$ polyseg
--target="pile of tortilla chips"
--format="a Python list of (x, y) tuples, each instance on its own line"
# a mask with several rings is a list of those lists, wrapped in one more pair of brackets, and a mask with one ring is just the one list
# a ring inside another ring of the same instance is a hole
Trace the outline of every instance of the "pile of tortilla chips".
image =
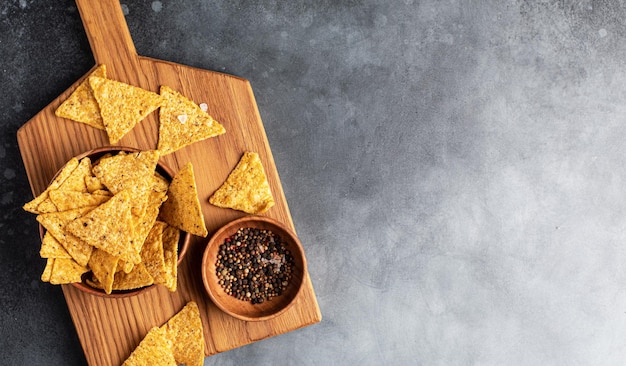
[(85, 124), (106, 131), (110, 143), (115, 144), (147, 116), (160, 107), (159, 118), (159, 139), (157, 148), (161, 155), (169, 154), (190, 144), (223, 134), (225, 130), (223, 126), (212, 118), (206, 111), (206, 104), (200, 106), (181, 94), (166, 86), (161, 86), (160, 94), (118, 81), (106, 78), (106, 65), (100, 65), (89, 75), (55, 111), (57, 116)]
[(176, 314), (160, 327), (153, 327), (126, 360), (122, 366), (155, 365), (176, 365), (183, 364), (189, 366), (202, 366), (204, 359), (204, 341), (201, 318), (197, 304), (191, 300)]
[[(39, 255), (48, 260), (42, 276), (43, 281), (58, 284), (81, 282), (84, 273), (91, 272), (86, 282), (93, 287), (99, 288), (109, 295), (114, 290), (130, 290), (156, 284), (162, 284), (171, 291), (176, 291), (179, 232), (184, 229), (181, 224), (204, 227), (204, 218), (201, 211), (193, 211), (174, 223), (166, 218), (171, 215), (163, 203), (168, 201), (189, 202), (198, 201), (196, 189), (169, 189), (173, 186), (156, 170), (159, 154), (156, 150), (136, 152), (121, 152), (103, 156), (93, 163), (89, 157), (71, 159), (61, 170), (45, 191), (22, 207), (27, 211), (37, 215), (37, 220), (46, 230)], [(193, 179), (186, 168), (182, 176), (185, 180)], [(171, 180), (176, 181), (181, 179), (178, 173)]]

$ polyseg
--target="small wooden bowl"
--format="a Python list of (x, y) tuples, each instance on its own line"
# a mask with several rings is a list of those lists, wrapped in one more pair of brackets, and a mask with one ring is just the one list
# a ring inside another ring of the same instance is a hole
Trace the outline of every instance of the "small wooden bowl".
[[(246, 216), (230, 222), (218, 230), (210, 239), (204, 252), (202, 264), (202, 277), (206, 291), (214, 304), (224, 312), (236, 318), (247, 321), (261, 321), (273, 318), (285, 312), (295, 301), (303, 286), (304, 276), (307, 270), (307, 263), (302, 246), (297, 236), (283, 224), (273, 219), (259, 216)], [(279, 236), (293, 258), (293, 265), (291, 277), (287, 286), (280, 295), (258, 304), (253, 304), (249, 301), (241, 300), (225, 292), (224, 288), (220, 285), (216, 272), (217, 264), (217, 257), (221, 245), (228, 238), (235, 234), (239, 228), (255, 228), (263, 230), (268, 230)]]
[[(120, 298), (134, 296), (139, 294), (156, 286), (152, 285), (137, 289), (129, 290), (116, 290), (111, 292), (111, 294), (106, 294), (103, 290), (91, 286), (87, 284), (86, 279), (91, 277), (91, 270), (83, 275), (82, 282), (72, 283), (71, 285), (79, 290), (93, 295), (110, 298)], [(122, 151), (127, 152), (139, 152), (143, 150), (131, 147), (116, 146), (108, 146), (104, 147), (99, 147), (76, 156), (79, 161), (85, 157), (89, 157), (92, 163), (101, 157), (107, 154), (116, 154)], [(178, 245), (178, 266), (181, 263), (188, 249), (192, 234), (182, 231), (181, 232)], [(174, 173), (168, 166), (159, 162), (155, 170), (169, 181), (173, 179)], [(42, 241), (46, 231), (41, 224), (39, 225), (40, 235)], [(57, 172), (50, 182), (54, 181), (59, 172)]]

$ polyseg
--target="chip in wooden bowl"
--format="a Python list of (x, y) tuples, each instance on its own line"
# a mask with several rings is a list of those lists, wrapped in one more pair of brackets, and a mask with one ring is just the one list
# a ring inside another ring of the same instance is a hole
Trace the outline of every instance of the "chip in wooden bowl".
[(70, 284), (82, 291), (99, 296), (114, 297), (132, 296), (161, 284), (172, 292), (176, 290), (177, 267), (186, 253), (191, 235), (159, 220), (159, 215), (162, 205), (167, 199), (167, 191), (174, 174), (168, 167), (158, 162), (158, 153), (154, 151), (141, 151), (135, 148), (114, 146), (98, 148), (73, 158), (54, 177), (50, 186), (41, 195), (24, 205), (25, 210), (37, 214), (42, 242), (40, 255), (48, 260), (41, 280), (55, 284)]

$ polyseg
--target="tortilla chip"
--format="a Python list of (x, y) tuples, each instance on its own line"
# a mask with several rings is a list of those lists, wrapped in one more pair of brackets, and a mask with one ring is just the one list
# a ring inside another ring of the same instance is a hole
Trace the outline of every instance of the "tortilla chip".
[(92, 167), (90, 158), (85, 157), (80, 160), (78, 165), (64, 181), (64, 182), (59, 185), (57, 189), (60, 190), (66, 191), (87, 192), (87, 187), (85, 183), (85, 177), (92, 175), (91, 171)]
[(151, 365), (176, 366), (177, 364), (172, 352), (172, 342), (166, 336), (166, 330), (159, 327), (153, 327), (121, 366), (144, 366)]
[(163, 220), (169, 224), (182, 230), (201, 237), (206, 237), (208, 233), (205, 223), (198, 196), (192, 164), (189, 162), (179, 170), (173, 178), (167, 193), (168, 198), (163, 204), (161, 210), (161, 216)]
[(99, 106), (94, 96), (88, 80), (89, 77), (94, 76), (106, 78), (106, 65), (100, 65), (82, 82), (78, 86), (72, 93), (55, 111), (55, 115), (62, 118), (66, 118), (71, 120), (89, 125), (98, 129), (105, 130), (101, 115)]
[(115, 195), (110, 199), (83, 216), (77, 218), (67, 225), (68, 232), (83, 240), (90, 245), (94, 247), (105, 251), (111, 255), (130, 262), (137, 263), (141, 260), (139, 253), (133, 250), (133, 244), (134, 232), (132, 224), (133, 220), (131, 212), (131, 198), (129, 190), (123, 190)]
[(131, 85), (117, 81), (91, 75), (88, 79), (94, 95), (98, 103), (103, 122), (111, 144), (115, 144), (149, 114), (161, 105), (162, 98), (159, 94)]
[(46, 262), (46, 265), (43, 271), (41, 276), (41, 280), (44, 282), (50, 282), (50, 280), (55, 259), (53, 258), (48, 258)]
[(121, 271), (116, 272), (115, 275), (112, 287), (113, 290), (131, 290), (151, 285), (155, 282), (147, 270), (145, 265), (140, 262), (133, 266), (133, 270), (128, 273)]
[(52, 190), (48, 192), (48, 197), (42, 202), (37, 206), (37, 212), (41, 214), (43, 213), (47, 213), (58, 212), (59, 210), (52, 200), (50, 198), (50, 192), (56, 191), (57, 190)]
[(96, 248), (93, 252), (89, 262), (89, 266), (95, 278), (101, 285), (106, 294), (111, 294), (114, 277), (118, 263), (120, 257), (115, 257), (104, 251)]
[(82, 266), (86, 266), (92, 253), (93, 247), (87, 243), (67, 231), (67, 225), (75, 220), (79, 217), (89, 212), (93, 208), (80, 208), (66, 211), (42, 214), (38, 215), (36, 219), (57, 241), (59, 241), (76, 262)]
[(162, 238), (165, 269), (163, 285), (172, 292), (175, 292), (177, 287), (178, 250), (178, 246), (180, 235), (180, 230), (172, 226), (167, 226), (163, 231)]
[(80, 160), (77, 166), (57, 187), (48, 190), (48, 196), (44, 201), (40, 203), (37, 209), (40, 213), (46, 213), (62, 211), (50, 198), (50, 193), (54, 191), (64, 191), (83, 192), (87, 192), (87, 188), (85, 182), (85, 177), (91, 175), (91, 160), (87, 157)]
[(142, 247), (141, 252), (142, 263), (145, 265), (147, 270), (153, 278), (155, 284), (164, 283), (166, 270), (164, 258), (163, 245), (163, 231), (167, 224), (158, 220), (150, 231)]
[(50, 190), (57, 189), (59, 185), (63, 183), (67, 178), (79, 164), (78, 159), (74, 157), (67, 162), (60, 171), (56, 177), (43, 192), (36, 197), (32, 200), (24, 205), (23, 208), (25, 211), (37, 214), (43, 213), (37, 210), (38, 206), (45, 200), (48, 198), (48, 194)]
[(167, 330), (166, 336), (172, 343), (172, 351), (177, 364), (184, 364), (187, 366), (202, 366), (204, 363), (204, 342), (202, 322), (200, 317), (200, 313), (197, 305), (194, 301), (190, 301), (176, 314), (161, 327)]
[(209, 198), (209, 202), (217, 207), (230, 208), (252, 214), (259, 214), (265, 212), (275, 204), (267, 178), (258, 154), (254, 152), (245, 152), (237, 165), (220, 188)]
[(55, 258), (50, 277), (49, 282), (52, 284), (66, 284), (78, 282), (81, 282), (81, 276), (89, 270), (86, 267), (82, 266), (72, 259), (59, 258)]
[(57, 239), (55, 239), (50, 232), (46, 232), (44, 235), (39, 253), (41, 258), (64, 258), (68, 259), (72, 258), (72, 257)]
[(199, 105), (172, 89), (166, 86), (161, 86), (160, 93), (163, 98), (163, 104), (160, 109), (159, 114), (159, 130), (158, 149), (162, 155), (168, 154), (193, 143), (226, 133), (224, 127), (216, 121), (206, 112), (199, 107)]
[(111, 195), (93, 194), (82, 192), (68, 191), (54, 190), (49, 193), (49, 198), (59, 211), (63, 211), (85, 207), (95, 207), (107, 201), (111, 198)]
[(151, 150), (135, 153), (119, 154), (106, 158), (100, 159), (96, 165), (92, 169), (94, 174), (111, 192), (115, 194), (123, 190), (130, 190), (130, 194), (132, 198), (132, 208), (134, 216), (141, 216), (145, 213), (147, 199), (153, 183), (154, 172), (159, 158), (159, 153), (155, 150)]
[(94, 176), (87, 176), (89, 177), (85, 177), (85, 184), (87, 188), (87, 192), (92, 193), (102, 191), (104, 191), (106, 188), (98, 178)]

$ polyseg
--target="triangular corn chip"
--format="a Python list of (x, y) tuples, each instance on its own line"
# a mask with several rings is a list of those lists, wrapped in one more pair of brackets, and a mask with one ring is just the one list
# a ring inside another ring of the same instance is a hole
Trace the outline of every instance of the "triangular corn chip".
[(119, 257), (115, 257), (104, 251), (96, 248), (93, 252), (89, 262), (89, 266), (94, 276), (101, 285), (106, 294), (111, 294), (115, 272), (119, 261)]
[(189, 162), (179, 170), (173, 178), (167, 193), (168, 199), (162, 204), (161, 215), (162, 219), (169, 224), (182, 230), (201, 237), (206, 237), (208, 233), (205, 223), (198, 196), (192, 164)]
[(160, 106), (162, 99), (159, 94), (131, 85), (117, 81), (95, 76), (93, 76), (88, 79), (94, 95), (98, 103), (103, 122), (111, 144), (115, 144), (149, 114)]
[(46, 265), (43, 271), (41, 276), (41, 280), (44, 282), (50, 282), (51, 275), (52, 273), (52, 269), (54, 264), (55, 258), (47, 258)]
[(164, 281), (163, 285), (172, 292), (176, 291), (177, 285), (178, 252), (178, 246), (180, 235), (180, 230), (172, 226), (168, 226), (163, 231), (162, 237), (165, 268)]
[(166, 330), (159, 327), (153, 327), (121, 366), (146, 366), (150, 365), (159, 366), (175, 366), (177, 365), (172, 352), (172, 342), (166, 337)]
[(214, 205), (219, 207), (236, 209), (251, 214), (257, 214), (265, 212), (275, 204), (267, 178), (258, 154), (254, 152), (245, 152), (236, 166), (221, 187), (209, 198), (209, 202)]
[(44, 191), (32, 200), (25, 204), (23, 207), (24, 210), (31, 213), (38, 214), (42, 213), (37, 210), (38, 206), (45, 200), (48, 198), (48, 194), (50, 190), (57, 189), (77, 167), (78, 167), (79, 163), (78, 159), (74, 157), (67, 162), (62, 168), (56, 177)]
[(141, 249), (141, 254), (142, 262), (146, 267), (147, 270), (153, 278), (155, 284), (164, 283), (166, 270), (164, 257), (163, 244), (163, 231), (167, 224), (158, 220), (150, 231)]
[(225, 133), (225, 128), (195, 103), (181, 94), (167, 86), (161, 86), (160, 93), (163, 98), (163, 104), (160, 109), (159, 114), (159, 132), (158, 149), (162, 155), (168, 154), (193, 143), (207, 139)]
[(82, 266), (86, 266), (92, 253), (93, 247), (84, 241), (70, 233), (67, 229), (68, 225), (79, 217), (89, 212), (92, 208), (77, 209), (59, 212), (41, 214), (37, 216), (37, 220), (55, 239), (59, 241), (76, 262)]
[(152, 277), (147, 270), (145, 265), (141, 262), (134, 265), (132, 269), (128, 274), (123, 271), (119, 271), (115, 273), (115, 275), (112, 287), (113, 290), (131, 290), (151, 285), (155, 282)]
[(65, 258), (67, 259), (72, 258), (71, 256), (58, 240), (54, 238), (50, 232), (46, 232), (44, 235), (39, 253), (41, 258)]
[(59, 258), (55, 258), (49, 280), (50, 284), (67, 284), (72, 283), (81, 282), (81, 276), (89, 270), (86, 267), (82, 266), (72, 259)]
[(171, 318), (161, 327), (167, 330), (167, 338), (171, 340), (173, 354), (177, 364), (183, 364), (187, 366), (202, 366), (204, 363), (204, 340), (202, 323), (199, 310), (197, 305), (194, 301), (190, 301), (176, 314)]
[(56, 207), (58, 211), (63, 211), (85, 207), (95, 207), (107, 201), (111, 198), (111, 195), (97, 194), (93, 194), (82, 192), (54, 190), (49, 192), (49, 199)]
[(129, 190), (123, 190), (115, 195), (109, 200), (83, 216), (79, 217), (67, 225), (67, 230), (74, 235), (94, 247), (105, 251), (111, 255), (130, 262), (137, 263), (141, 260), (139, 253), (133, 249), (133, 241), (134, 235), (133, 224), (133, 220), (131, 212), (131, 198)]
[[(74, 121), (86, 124), (101, 130), (105, 129), (100, 112), (99, 106), (94, 96), (87, 77), (55, 111), (55, 115), (62, 118), (66, 118)], [(99, 65), (88, 77), (94, 76), (106, 78), (106, 69), (105, 65)]]

